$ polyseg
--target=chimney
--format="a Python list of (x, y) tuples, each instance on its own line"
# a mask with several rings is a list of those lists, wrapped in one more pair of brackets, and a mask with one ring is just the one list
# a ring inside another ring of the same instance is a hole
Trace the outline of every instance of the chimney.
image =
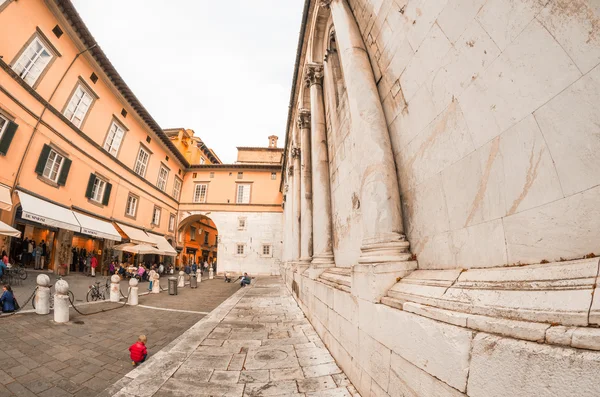
[(271, 148), (277, 148), (277, 146), (278, 136), (272, 135), (268, 137), (269, 141), (269, 143), (268, 147)]

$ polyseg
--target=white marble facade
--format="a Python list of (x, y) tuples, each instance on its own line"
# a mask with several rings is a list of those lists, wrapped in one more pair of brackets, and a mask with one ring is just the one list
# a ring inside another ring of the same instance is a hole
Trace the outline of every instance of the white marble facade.
[[(600, 382), (594, 374), (600, 368), (600, 297), (597, 293), (600, 247), (600, 6), (596, 0), (307, 0), (306, 29), (301, 40), (286, 152), (286, 168), (298, 162), (291, 153), (303, 149), (295, 120), (309, 108), (311, 115), (312, 162), (327, 160), (327, 177), (312, 171), (312, 203), (299, 194), (307, 180), (286, 169), (282, 275), (312, 324), (362, 395), (393, 396), (600, 396)], [(310, 264), (298, 249), (309, 231), (314, 239), (303, 247), (319, 247)], [(322, 80), (314, 80), (314, 68), (322, 68)], [(333, 259), (322, 260), (329, 243)], [(315, 156), (315, 143), (328, 149)]]

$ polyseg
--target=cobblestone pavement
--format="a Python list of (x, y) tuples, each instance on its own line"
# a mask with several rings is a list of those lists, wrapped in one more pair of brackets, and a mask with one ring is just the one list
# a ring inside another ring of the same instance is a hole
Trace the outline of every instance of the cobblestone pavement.
[(288, 291), (279, 277), (258, 278), (251, 287), (240, 290), (175, 341), (142, 365), (129, 373), (104, 392), (102, 396), (140, 397), (211, 396), (300, 396), (311, 397), (315, 396), (332, 397), (337, 396), (358, 397), (357, 391), (340, 369)]
[[(0, 318), (0, 334), (2, 338), (0, 345), (0, 396), (94, 396), (132, 370), (128, 349), (141, 333), (148, 336), (148, 348), (151, 356), (174, 340), (239, 289), (239, 285), (224, 283), (222, 279), (201, 281), (198, 289), (182, 288), (177, 296), (170, 296), (165, 292), (140, 297), (140, 307), (124, 306), (114, 303), (101, 303), (77, 305), (82, 312), (88, 313), (118, 307), (117, 309), (88, 316), (80, 315), (71, 308), (69, 324), (55, 324), (52, 315), (21, 314)], [(140, 293), (146, 287), (140, 283)]]

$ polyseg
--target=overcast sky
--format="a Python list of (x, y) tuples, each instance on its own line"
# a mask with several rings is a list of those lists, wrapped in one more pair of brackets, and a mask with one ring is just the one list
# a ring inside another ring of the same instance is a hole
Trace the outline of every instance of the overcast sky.
[(274, 134), (280, 137), (279, 147), (283, 145), (293, 69), (304, 0), (106, 0), (100, 1), (72, 0), (84, 21), (119, 73), (162, 128), (183, 127), (193, 129), (219, 156), (223, 162), (234, 162), (236, 158), (236, 146), (267, 146), (267, 136)]

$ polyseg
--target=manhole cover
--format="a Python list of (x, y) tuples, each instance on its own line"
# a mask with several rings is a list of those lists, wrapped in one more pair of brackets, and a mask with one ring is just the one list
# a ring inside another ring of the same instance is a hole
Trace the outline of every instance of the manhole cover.
[(288, 355), (285, 351), (279, 350), (272, 350), (268, 351), (265, 351), (257, 353), (254, 357), (256, 360), (261, 361), (280, 361), (285, 359), (289, 356)]
[(72, 323), (80, 325), (84, 324), (84, 321), (78, 320), (79, 321), (75, 321)]

